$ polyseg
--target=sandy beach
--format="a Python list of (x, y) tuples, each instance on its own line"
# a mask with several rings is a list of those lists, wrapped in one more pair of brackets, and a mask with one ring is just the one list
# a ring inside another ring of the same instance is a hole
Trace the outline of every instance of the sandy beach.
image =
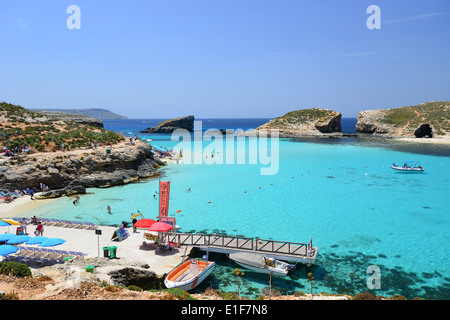
[[(20, 216), (26, 213), (31, 212), (35, 209), (41, 206), (55, 201), (55, 199), (35, 200), (31, 200), (29, 196), (23, 196), (16, 199), (9, 203), (0, 203), (0, 218), (7, 218)], [(30, 216), (28, 214), (24, 216)]]
[[(152, 242), (144, 241), (143, 235), (145, 230), (139, 228), (135, 234), (131, 228), (127, 229), (131, 236), (120, 242), (111, 240), (112, 235), (117, 228), (109, 226), (99, 226), (98, 229), (102, 231), (102, 236), (97, 236), (94, 230), (80, 228), (52, 226), (44, 224), (44, 237), (59, 238), (66, 240), (66, 242), (58, 247), (59, 250), (79, 251), (87, 254), (86, 259), (87, 263), (90, 258), (103, 257), (103, 252), (102, 247), (111, 246), (117, 246), (117, 255), (121, 260), (122, 264), (126, 261), (132, 263), (146, 263), (150, 266), (150, 270), (161, 275), (166, 273), (181, 262), (184, 249), (176, 250), (163, 254), (156, 253), (156, 246)], [(37, 200), (32, 200), (27, 195), (14, 200), (10, 203), (0, 203), (0, 218), (8, 218), (26, 216), (30, 216), (29, 212), (38, 207), (56, 200), (55, 199)], [(0, 233), (15, 233), (17, 226), (12, 225), (8, 227), (0, 227)], [(34, 237), (34, 232), (37, 226), (28, 224), (27, 229), (28, 235)]]
[(430, 139), (424, 138), (410, 138), (405, 137), (401, 138), (397, 138), (394, 140), (398, 141), (416, 143), (435, 144), (439, 144), (446, 145), (446, 146), (450, 145), (450, 139), (449, 137), (437, 138)]
[[(144, 230), (139, 228), (135, 234), (131, 228), (127, 229), (130, 234), (129, 237), (121, 241), (112, 241), (111, 238), (117, 228), (108, 226), (100, 226), (96, 229), (101, 231), (102, 235), (96, 235), (95, 230), (79, 228), (69, 227), (52, 226), (44, 224), (44, 231), (43, 236), (51, 238), (60, 238), (66, 240), (66, 242), (54, 248), (59, 250), (74, 251), (78, 251), (87, 254), (84, 259), (87, 266), (92, 258), (103, 257), (103, 247), (117, 246), (117, 259), (110, 259), (111, 263), (104, 267), (109, 269), (120, 262), (120, 265), (148, 264), (150, 267), (148, 270), (160, 275), (167, 273), (182, 261), (182, 256), (184, 253), (184, 248), (165, 252), (157, 252), (155, 243), (148, 241), (144, 241)], [(8, 227), (1, 227), (0, 232), (2, 233), (9, 232), (14, 234), (17, 226), (10, 226)], [(34, 232), (37, 226), (28, 224), (27, 227), (27, 232), (29, 236), (34, 237)], [(95, 273), (102, 273), (101, 269)]]

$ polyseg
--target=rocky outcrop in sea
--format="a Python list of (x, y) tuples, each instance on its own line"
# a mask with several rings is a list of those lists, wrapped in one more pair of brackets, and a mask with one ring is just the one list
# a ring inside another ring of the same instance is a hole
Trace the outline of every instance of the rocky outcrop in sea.
[(342, 114), (336, 111), (322, 108), (310, 108), (289, 112), (283, 116), (272, 119), (267, 123), (257, 128), (254, 133), (258, 134), (262, 130), (268, 130), (275, 129), (279, 131), (279, 137), (338, 137), (342, 136), (341, 120)]
[(146, 129), (139, 131), (142, 133), (171, 133), (176, 130), (179, 129), (185, 129), (189, 131), (193, 131), (194, 125), (194, 116), (192, 115), (188, 115), (190, 116), (186, 116), (168, 120), (164, 121), (160, 123), (155, 127), (150, 127)]

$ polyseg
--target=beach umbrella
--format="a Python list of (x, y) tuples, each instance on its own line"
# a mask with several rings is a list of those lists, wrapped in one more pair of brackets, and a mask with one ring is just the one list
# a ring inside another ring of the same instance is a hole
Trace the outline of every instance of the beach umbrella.
[(21, 225), (20, 223), (14, 220), (5, 218), (6, 219), (2, 219), (0, 220), (8, 223), (11, 225)]
[(14, 253), (18, 251), (19, 249), (18, 247), (11, 245), (1, 245), (0, 248), (0, 255), (2, 256)]
[(5, 234), (0, 234), (0, 241), (7, 241), (13, 237), (17, 236), (15, 234), (7, 233), (3, 233)]
[(49, 238), (46, 237), (38, 236), (37, 237), (33, 237), (29, 239), (29, 240), (25, 243), (29, 245), (40, 244)]
[(66, 242), (65, 240), (58, 238), (49, 238), (47, 239), (38, 246), (46, 247), (50, 247), (62, 244)]
[(30, 236), (24, 235), (15, 235), (15, 236), (10, 238), (7, 242), (9, 244), (17, 244), (25, 242), (30, 238)]
[(151, 226), (148, 230), (149, 231), (162, 232), (166, 232), (174, 228), (173, 227), (173, 226), (169, 224), (161, 222), (157, 222)]
[(2, 220), (0, 220), (0, 227), (5, 226), (10, 226), (11, 224)]
[(143, 219), (138, 220), (134, 225), (134, 227), (139, 228), (149, 228), (154, 224), (158, 222), (152, 219), (143, 218)]

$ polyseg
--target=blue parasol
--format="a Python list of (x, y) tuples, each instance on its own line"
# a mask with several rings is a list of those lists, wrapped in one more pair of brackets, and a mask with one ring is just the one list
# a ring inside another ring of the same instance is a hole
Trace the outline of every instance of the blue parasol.
[(7, 233), (3, 233), (5, 234), (0, 234), (0, 241), (7, 241), (11, 239), (11, 238), (16, 236), (15, 234)]
[(18, 251), (19, 249), (18, 247), (10, 245), (1, 245), (0, 248), (0, 255), (2, 256), (14, 253)]
[(49, 238), (46, 237), (38, 236), (36, 237), (30, 238), (26, 243), (26, 244), (31, 245), (36, 244), (40, 244)]
[(9, 226), (12, 224), (9, 224), (9, 223), (2, 220), (0, 220), (0, 226)]
[(24, 235), (17, 235), (15, 236), (10, 238), (7, 242), (9, 244), (17, 244), (22, 243), (28, 241), (29, 238), (30, 240), (30, 236)]
[(46, 247), (50, 247), (62, 244), (66, 242), (65, 240), (58, 238), (49, 238), (47, 239), (38, 246)]

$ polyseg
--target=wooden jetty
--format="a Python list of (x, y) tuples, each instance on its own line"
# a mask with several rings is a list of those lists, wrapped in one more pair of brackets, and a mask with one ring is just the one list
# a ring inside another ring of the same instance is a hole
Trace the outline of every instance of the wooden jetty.
[(318, 252), (318, 248), (313, 246), (312, 239), (307, 243), (301, 243), (282, 241), (258, 239), (234, 236), (211, 234), (175, 233), (168, 233), (168, 240), (177, 243), (182, 246), (189, 246), (196, 247), (204, 251), (223, 253), (245, 252), (262, 254), (277, 259), (286, 261), (299, 262), (308, 264), (314, 264)]

